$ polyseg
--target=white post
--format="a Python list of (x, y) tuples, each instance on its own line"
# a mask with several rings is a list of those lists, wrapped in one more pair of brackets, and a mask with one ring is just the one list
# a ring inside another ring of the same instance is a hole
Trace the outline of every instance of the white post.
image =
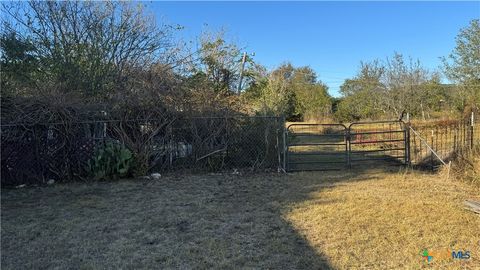
[(473, 149), (474, 145), (474, 113), (472, 110), (471, 114), (471, 118), (470, 135), (470, 148)]

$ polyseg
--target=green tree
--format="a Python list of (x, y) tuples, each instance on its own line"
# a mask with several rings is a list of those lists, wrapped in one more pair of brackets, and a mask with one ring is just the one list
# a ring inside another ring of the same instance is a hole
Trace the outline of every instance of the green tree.
[(318, 120), (330, 116), (331, 112), (332, 103), (330, 95), (328, 93), (328, 87), (323, 83), (317, 79), (317, 75), (314, 70), (307, 66), (308, 67), (301, 67), (294, 69), (292, 80), (292, 87), (296, 97), (296, 114), (300, 116), (305, 120), (312, 119)]
[(296, 111), (295, 107), (296, 103), (296, 95), (291, 86), (291, 82), (295, 68), (289, 63), (287, 63), (282, 65), (278, 68), (271, 72), (268, 78), (268, 86), (266, 87), (263, 99), (265, 107), (277, 114), (284, 114), (287, 118), (291, 118), (296, 115)]
[(199, 61), (193, 68), (194, 74), (201, 73), (205, 74), (205, 78), (209, 81), (216, 92), (222, 92), (226, 93), (235, 90), (238, 84), (239, 76), (239, 62), (241, 58), (240, 48), (236, 44), (227, 42), (225, 38), (225, 32), (221, 31), (219, 32), (204, 32), (200, 38)]
[(387, 91), (387, 108), (393, 115), (391, 116), (397, 116), (404, 111), (414, 114), (418, 113), (421, 106), (419, 98), (421, 90), (421, 85), (429, 81), (431, 74), (421, 64), (419, 60), (415, 60), (410, 57), (406, 58), (401, 54), (395, 52), (393, 58), (387, 58), (386, 65), (386, 72), (383, 81)]
[(480, 20), (476, 19), (471, 21), (469, 26), (460, 30), (460, 31), (456, 38), (456, 46), (450, 55), (447, 57), (442, 58), (443, 62), (444, 71), (448, 78), (461, 86), (459, 95), (464, 107), (469, 106), (474, 107), (478, 109), (480, 105), (480, 24)]
[(339, 103), (336, 114), (337, 118), (343, 121), (347, 121), (371, 118), (377, 118), (386, 112), (385, 108), (387, 103), (385, 99), (386, 88), (381, 81), (385, 73), (385, 67), (377, 60), (370, 62), (361, 62), (359, 72), (354, 78), (345, 80), (345, 81), (340, 88), (340, 92), (345, 98)]
[(257, 80), (257, 82), (247, 89), (245, 95), (256, 108), (256, 110), (265, 113), (281, 114), (286, 116), (290, 120), (313, 118), (317, 119), (331, 115), (332, 102), (327, 90), (327, 86), (317, 79), (316, 73), (309, 67), (295, 67), (289, 63), (285, 63), (269, 73), (264, 79)]
[(445, 112), (445, 110), (454, 106), (452, 100), (449, 95), (449, 89), (448, 85), (441, 84), (439, 74), (433, 74), (431, 78), (427, 81), (421, 84), (418, 88), (418, 93), (415, 98), (412, 102), (417, 105), (417, 112), (419, 112), (421, 116), (424, 120), (431, 117), (432, 112)]
[(388, 58), (384, 61), (377, 60), (366, 63), (362, 62), (359, 70), (357, 74), (354, 78), (348, 79), (342, 84), (340, 91), (344, 97), (337, 110), (336, 115), (339, 119), (347, 121), (370, 118), (370, 119), (381, 118), (397, 118), (401, 112), (405, 111), (409, 112), (412, 116), (420, 115), (424, 118), (429, 117), (432, 111), (445, 109), (447, 104), (447, 97), (446, 88), (441, 85), (438, 73), (431, 72), (423, 67), (419, 60), (414, 60), (410, 57), (406, 58), (399, 53), (395, 53), (392, 58)]
[(43, 75), (36, 84), (48, 89), (53, 86), (63, 93), (74, 92), (90, 97), (104, 97), (111, 96), (115, 90), (126, 86), (128, 81), (130, 72), (138, 70), (145, 70), (156, 62), (161, 61), (167, 62), (173, 58), (171, 52), (173, 46), (171, 36), (173, 28), (167, 25), (157, 26), (154, 20), (144, 12), (141, 4), (135, 5), (131, 3), (111, 1), (96, 2), (86, 1), (32, 1), (25, 2), (13, 2), (2, 5), (2, 11), (8, 17), (4, 21), (4, 33), (13, 32), (22, 40), (28, 40), (35, 45), (34, 54), (39, 61), (39, 67)]
[(1, 92), (2, 96), (11, 95), (18, 93), (22, 93), (29, 92), (26, 90), (35, 87), (35, 82), (38, 75), (37, 73), (39, 66), (38, 59), (35, 54), (35, 48), (33, 44), (30, 40), (24, 39), (16, 35), (14, 31), (7, 33), (3, 33), (0, 39), (1, 55), (0, 62), (2, 75), (1, 78)]

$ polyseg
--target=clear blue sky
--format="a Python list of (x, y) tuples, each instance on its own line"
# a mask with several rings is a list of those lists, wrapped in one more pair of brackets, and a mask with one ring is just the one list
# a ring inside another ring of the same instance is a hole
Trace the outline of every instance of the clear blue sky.
[(361, 60), (366, 61), (391, 56), (395, 51), (419, 59), (425, 67), (432, 69), (438, 68), (441, 63), (439, 57), (448, 55), (455, 46), (455, 38), (460, 28), (467, 26), (469, 21), (480, 17), (480, 1), (475, 2), (151, 2), (145, 3), (159, 20), (172, 24), (179, 24), (186, 28), (179, 33), (185, 40), (194, 40), (204, 29), (217, 30), (223, 27), (228, 31), (228, 37), (246, 48), (247, 52), (255, 52), (255, 60), (271, 69), (286, 61), (298, 66), (309, 65), (318, 73), (320, 79), (328, 85), (332, 95), (338, 96), (338, 90), (344, 79), (355, 75)]

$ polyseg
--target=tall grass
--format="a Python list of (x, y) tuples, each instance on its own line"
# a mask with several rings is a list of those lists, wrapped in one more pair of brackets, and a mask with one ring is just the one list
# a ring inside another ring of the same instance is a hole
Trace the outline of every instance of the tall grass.
[(459, 153), (453, 161), (451, 170), (453, 175), (456, 179), (461, 179), (467, 182), (476, 186), (480, 187), (480, 145), (462, 153)]

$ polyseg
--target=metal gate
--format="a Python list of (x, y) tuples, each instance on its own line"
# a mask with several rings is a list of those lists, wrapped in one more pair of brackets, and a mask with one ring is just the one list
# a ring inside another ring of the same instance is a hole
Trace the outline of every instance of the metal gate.
[(330, 170), (339, 170), (356, 166), (364, 166), (367, 164), (378, 164), (381, 162), (395, 164), (407, 164), (409, 160), (408, 131), (403, 121), (377, 121), (375, 122), (358, 122), (350, 124), (348, 127), (342, 124), (292, 124), (287, 127), (286, 132), (287, 135), (285, 157), (287, 171)]
[(286, 157), (287, 171), (312, 170), (336, 170), (344, 168), (348, 165), (348, 144), (347, 127), (342, 124), (292, 124), (287, 127), (287, 138)]
[(408, 129), (403, 121), (378, 121), (374, 122), (362, 122), (352, 123), (349, 127), (349, 161), (351, 166), (355, 166), (365, 164), (379, 164), (379, 162), (394, 164), (408, 164)]

